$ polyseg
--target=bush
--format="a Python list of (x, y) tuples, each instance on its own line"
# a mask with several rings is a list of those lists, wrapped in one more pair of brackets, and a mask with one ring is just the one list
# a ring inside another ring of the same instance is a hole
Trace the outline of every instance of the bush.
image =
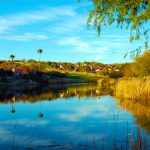
[(55, 78), (66, 78), (67, 76), (67, 74), (55, 71), (49, 73), (50, 77)]
[(149, 76), (150, 74), (150, 50), (147, 50), (144, 52), (145, 53), (135, 58), (135, 62), (130, 63), (128, 64), (124, 64), (122, 67), (122, 71), (124, 75), (124, 76), (129, 77), (136, 77)]
[(112, 78), (121, 78), (123, 76), (121, 72), (119, 71), (120, 72), (113, 71), (109, 73), (109, 77)]

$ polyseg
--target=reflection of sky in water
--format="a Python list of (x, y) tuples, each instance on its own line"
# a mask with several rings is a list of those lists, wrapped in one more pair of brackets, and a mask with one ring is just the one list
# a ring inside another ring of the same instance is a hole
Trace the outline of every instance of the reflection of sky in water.
[[(10, 111), (12, 107), (11, 104), (4, 105), (0, 105), (0, 139), (0, 149), (6, 149), (12, 147), (14, 140), (14, 146), (19, 147), (33, 147), (44, 146), (48, 145), (53, 142), (56, 142), (60, 144), (67, 144), (71, 143), (84, 145), (87, 143), (93, 147), (93, 142), (94, 140), (99, 147), (103, 138), (107, 139), (108, 145), (110, 145), (110, 142), (113, 142), (115, 130), (116, 122), (117, 124), (117, 128), (116, 132), (117, 136), (117, 140), (121, 141), (125, 140), (126, 135), (127, 121), (129, 126), (129, 133), (131, 130), (136, 133), (136, 127), (134, 119), (129, 113), (118, 108), (113, 98), (109, 96), (104, 96), (99, 99), (90, 97), (89, 98), (85, 97), (79, 99), (74, 97), (66, 100), (64, 99), (59, 99), (55, 101), (44, 101), (32, 104), (30, 103), (15, 103), (14, 107), (16, 111), (13, 115)], [(39, 118), (38, 115), (41, 111), (44, 115), (44, 118)], [(94, 133), (94, 138), (92, 137)]]

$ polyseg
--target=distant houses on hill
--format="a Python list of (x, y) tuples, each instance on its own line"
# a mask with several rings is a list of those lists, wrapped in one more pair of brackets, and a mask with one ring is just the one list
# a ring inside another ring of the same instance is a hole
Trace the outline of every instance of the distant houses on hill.
[[(3, 79), (10, 77), (8, 78), (19, 77), (23, 77), (27, 75), (31, 75), (32, 77), (36, 76), (37, 73), (39, 73), (39, 71), (44, 75), (42, 76), (47, 75), (43, 72), (44, 68), (46, 70), (53, 70), (53, 69), (59, 72), (59, 71), (68, 72), (79, 72), (94, 73), (98, 73), (106, 75), (110, 73), (111, 72), (116, 72), (116, 73), (120, 72), (121, 68), (121, 64), (104, 64), (93, 62), (80, 62), (76, 63), (56, 62), (40, 62), (40, 63), (34, 60), (29, 60), (31, 61), (14, 61), (13, 64), (9, 61), (1, 61), (0, 64), (0, 78), (4, 78)], [(41, 70), (38, 69), (41, 68)]]
[(116, 65), (106, 65), (100, 66), (102, 65), (93, 66), (90, 64), (85, 64), (87, 63), (83, 64), (79, 65), (81, 64), (74, 64), (69, 67), (67, 66), (70, 66), (65, 64), (61, 63), (63, 64), (57, 64), (57, 68), (56, 65), (54, 68), (61, 70), (67, 71), (71, 70), (75, 72), (90, 72), (94, 73), (102, 71), (106, 70), (104, 71), (110, 71), (119, 72), (121, 67)]
[(38, 72), (34, 70), (28, 70), (30, 69), (23, 67), (25, 68), (21, 68), (15, 67), (11, 70), (9, 70), (5, 68), (0, 68), (0, 79), (12, 78), (17, 77), (24, 77), (26, 75), (34, 75)]
[(12, 70), (12, 71), (14, 75), (14, 76), (19, 77), (20, 76), (24, 76), (24, 75), (29, 73), (29, 69), (27, 68), (22, 68), (14, 67)]

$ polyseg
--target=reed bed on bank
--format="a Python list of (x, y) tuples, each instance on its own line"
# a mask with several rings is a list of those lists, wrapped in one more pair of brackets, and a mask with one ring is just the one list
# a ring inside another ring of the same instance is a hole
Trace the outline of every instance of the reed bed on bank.
[(150, 104), (150, 77), (142, 77), (140, 78), (133, 78), (123, 79), (125, 78), (118, 80), (118, 81), (115, 88), (115, 93), (114, 93), (117, 98), (132, 100), (140, 101), (142, 103)]

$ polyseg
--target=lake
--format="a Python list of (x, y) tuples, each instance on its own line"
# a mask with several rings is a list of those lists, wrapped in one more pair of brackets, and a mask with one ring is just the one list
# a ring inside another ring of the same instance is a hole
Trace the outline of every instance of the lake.
[(62, 149), (107, 149), (115, 149), (118, 147), (123, 149), (127, 149), (130, 147), (130, 143), (141, 140), (144, 146), (149, 147), (150, 137), (150, 123), (148, 110), (150, 110), (148, 106), (144, 106), (126, 101), (117, 100), (117, 99), (113, 97), (113, 91), (110, 89), (103, 89), (96, 85), (69, 85), (67, 86), (55, 86), (48, 88), (34, 88), (29, 90), (23, 89), (18, 90), (14, 89), (14, 90), (5, 88), (0, 90), (0, 99), (1, 97), (0, 106), (0, 150), (5, 150), (9, 149), (16, 150), (33, 149), (37, 150)]

